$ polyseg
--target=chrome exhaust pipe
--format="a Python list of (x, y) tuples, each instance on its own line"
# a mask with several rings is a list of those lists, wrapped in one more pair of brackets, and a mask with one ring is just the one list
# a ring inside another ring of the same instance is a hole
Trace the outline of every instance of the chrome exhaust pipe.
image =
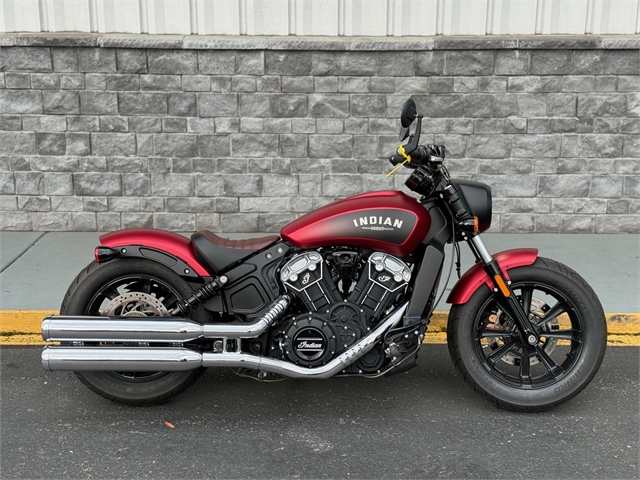
[(280, 360), (267, 357), (260, 357), (242, 353), (224, 353), (220, 354), (208, 353), (203, 353), (203, 365), (209, 367), (236, 367), (253, 369), (287, 376), (293, 378), (320, 379), (327, 379), (339, 373), (371, 350), (383, 335), (400, 322), (408, 305), (408, 301), (392, 314), (368, 335), (364, 337), (350, 348), (324, 365), (313, 368), (304, 367)]
[(202, 324), (186, 318), (178, 317), (169, 317), (165, 319), (157, 317), (140, 318), (136, 317), (63, 316), (48, 315), (42, 322), (42, 336), (45, 341), (80, 342), (156, 342), (181, 343), (203, 338), (254, 338), (263, 334), (272, 323), (284, 313), (291, 301), (291, 297), (285, 294), (275, 301), (264, 315), (251, 324)]
[(383, 335), (400, 322), (408, 305), (407, 302), (394, 312), (377, 327), (350, 348), (324, 365), (313, 368), (303, 367), (281, 360), (244, 353), (225, 352), (221, 353), (201, 353), (181, 347), (162, 348), (156, 347), (84, 347), (46, 346), (42, 353), (42, 364), (44, 369), (50, 371), (179, 371), (193, 369), (200, 367), (235, 367), (259, 370), (283, 375), (294, 378), (329, 378), (340, 372), (370, 351)]
[(121, 371), (144, 372), (169, 371), (183, 371), (195, 369), (202, 366), (202, 356), (199, 352), (185, 348), (139, 347), (69, 347), (47, 346), (42, 350), (41, 359), (43, 368), (48, 371)]

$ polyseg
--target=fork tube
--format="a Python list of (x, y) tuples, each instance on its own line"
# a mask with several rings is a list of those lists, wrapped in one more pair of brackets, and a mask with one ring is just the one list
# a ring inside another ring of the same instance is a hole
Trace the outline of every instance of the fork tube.
[(484, 243), (481, 239), (479, 235), (470, 238), (469, 241), (472, 246), (477, 254), (483, 262), (485, 266), (489, 264), (494, 260), (492, 256), (489, 252)]
[(509, 314), (511, 315), (519, 328), (525, 341), (531, 345), (535, 345), (539, 342), (539, 337), (530, 321), (528, 316), (515, 296), (510, 286), (511, 282), (506, 279), (505, 273), (497, 262), (490, 253), (478, 234), (468, 239), (469, 244), (472, 249), (481, 259), (484, 265), (484, 269), (494, 285), (494, 291), (502, 295)]

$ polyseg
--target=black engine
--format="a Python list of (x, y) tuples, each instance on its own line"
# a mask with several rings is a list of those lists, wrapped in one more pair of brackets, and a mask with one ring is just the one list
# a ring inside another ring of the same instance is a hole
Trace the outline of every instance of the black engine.
[[(272, 332), (271, 355), (281, 356), (299, 365), (314, 367), (325, 363), (351, 346), (361, 338), (396, 306), (403, 295), (411, 278), (411, 270), (407, 264), (392, 255), (380, 252), (369, 252), (359, 249), (338, 248), (324, 251), (308, 251), (295, 255), (281, 268), (280, 277), (287, 290), (297, 297), (299, 306), (297, 314), (283, 318)], [(349, 368), (349, 373), (374, 373), (380, 371), (386, 361), (382, 346), (378, 345)]]

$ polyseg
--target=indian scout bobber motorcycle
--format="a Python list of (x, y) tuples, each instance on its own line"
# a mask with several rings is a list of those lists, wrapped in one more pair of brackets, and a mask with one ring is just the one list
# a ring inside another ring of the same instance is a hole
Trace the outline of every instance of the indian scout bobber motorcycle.
[(208, 367), (231, 367), (239, 374), (260, 380), (349, 376), (376, 377), (404, 372), (413, 368), (433, 311), (443, 270), (445, 245), (451, 242), (459, 257), (458, 242), (467, 242), (477, 261), (459, 280), (446, 300), (452, 304), (447, 329), (448, 346), (453, 362), (465, 381), (477, 392), (501, 407), (518, 410), (543, 410), (570, 399), (586, 387), (598, 370), (605, 352), (607, 332), (603, 308), (591, 287), (572, 269), (538, 255), (537, 249), (514, 249), (491, 255), (479, 236), (490, 227), (492, 206), (490, 187), (481, 183), (451, 179), (444, 164), (445, 146), (419, 145), (422, 119), (412, 99), (402, 109), (400, 141), (407, 141), (389, 161), (413, 170), (405, 185), (420, 196), (419, 200), (398, 191), (372, 192), (341, 200), (305, 215), (282, 228), (280, 235), (232, 241), (205, 230), (193, 233), (190, 240), (174, 233), (151, 229), (122, 230), (102, 236), (93, 261), (73, 281), (63, 301), (60, 316), (47, 316), (42, 323), (43, 339), (61, 344), (44, 347), (41, 364), (49, 371), (73, 370), (86, 386), (106, 398), (130, 404), (159, 403), (184, 390)]

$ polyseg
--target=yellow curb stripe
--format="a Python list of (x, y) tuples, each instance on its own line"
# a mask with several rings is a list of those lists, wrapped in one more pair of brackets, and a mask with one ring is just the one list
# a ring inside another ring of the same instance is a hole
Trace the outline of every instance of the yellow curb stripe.
[(0, 335), (0, 346), (16, 345), (20, 346), (33, 345), (40, 345), (53, 344), (48, 342), (44, 342), (40, 334), (19, 334), (17, 335), (9, 335), (11, 336)]
[(609, 334), (628, 335), (640, 335), (640, 313), (606, 313), (608, 332)]
[(26, 334), (39, 334), (41, 330), (41, 324), (44, 317), (51, 314), (58, 314), (60, 310), (0, 310), (0, 335), (4, 336), (9, 335)]
[[(40, 335), (42, 318), (50, 314), (58, 314), (58, 310), (0, 310), (0, 345), (45, 345)], [(640, 346), (640, 313), (606, 313), (608, 329), (608, 346)], [(446, 344), (446, 331), (448, 312), (444, 311), (436, 311), (433, 315), (423, 343), (438, 344)]]

